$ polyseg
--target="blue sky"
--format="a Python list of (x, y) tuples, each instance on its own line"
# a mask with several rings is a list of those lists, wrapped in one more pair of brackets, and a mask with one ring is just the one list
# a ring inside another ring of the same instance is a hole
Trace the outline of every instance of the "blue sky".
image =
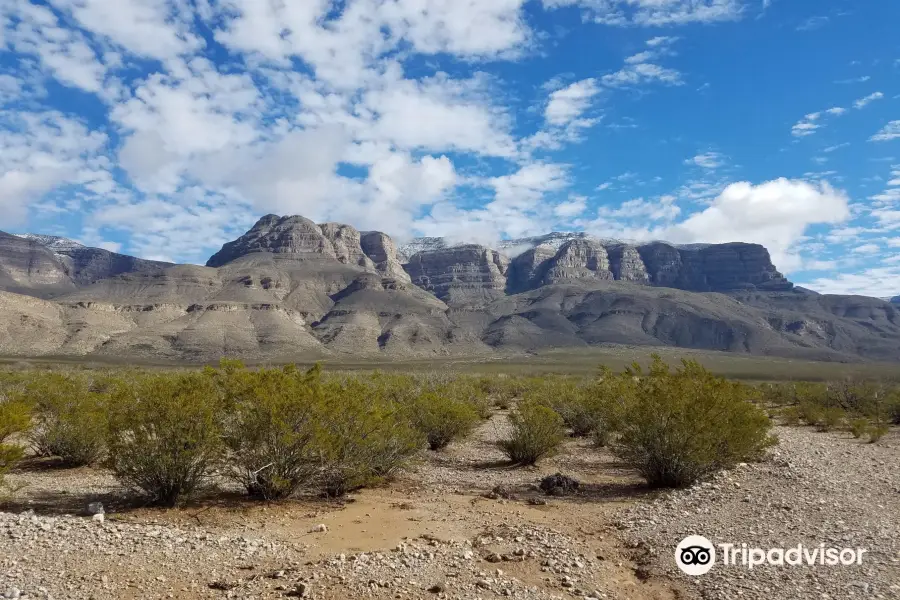
[(892, 296), (900, 291), (900, 3), (890, 1), (808, 0), (263, 0), (6, 0), (0, 8), (0, 230), (53, 233), (138, 256), (199, 263), (266, 213), (295, 214), (385, 231), (398, 238), (432, 234), (482, 243), (557, 230), (585, 230), (603, 237), (681, 242), (762, 242), (793, 281), (824, 292)]

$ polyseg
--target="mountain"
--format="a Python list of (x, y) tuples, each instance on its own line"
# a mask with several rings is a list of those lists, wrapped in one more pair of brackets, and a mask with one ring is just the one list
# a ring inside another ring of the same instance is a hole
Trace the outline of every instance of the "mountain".
[(384, 232), (361, 232), (346, 224), (314, 222), (303, 217), (266, 215), (241, 237), (224, 245), (204, 266), (157, 263), (43, 238), (0, 235), (0, 296), (0, 354), (100, 355), (151, 359), (210, 360), (226, 354), (251, 359), (289, 359), (301, 356), (472, 357), (608, 344), (668, 346), (826, 360), (897, 360), (900, 355), (900, 306), (869, 297), (821, 295), (796, 287), (775, 269), (764, 246), (742, 243), (680, 246), (659, 242), (636, 244), (578, 234), (549, 234), (493, 248), (475, 244), (450, 244), (438, 237), (398, 246)]
[(891, 298), (890, 302), (896, 304), (900, 304), (900, 296), (896, 296), (892, 298)]
[(76, 287), (69, 275), (66, 267), (55, 253), (38, 240), (0, 232), (0, 289), (41, 297), (50, 297), (74, 290)]
[(0, 285), (0, 289), (29, 293), (38, 297), (52, 297), (109, 277), (129, 273), (158, 271), (173, 264), (146, 260), (97, 248), (87, 247), (75, 241), (63, 237), (35, 234), (24, 234), (12, 235), (0, 232), (0, 280), (7, 279), (10, 283)]

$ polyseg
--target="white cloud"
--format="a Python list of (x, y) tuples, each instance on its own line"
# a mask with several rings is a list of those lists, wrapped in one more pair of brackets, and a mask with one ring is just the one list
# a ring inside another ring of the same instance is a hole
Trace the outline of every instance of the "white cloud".
[(840, 84), (864, 83), (871, 80), (871, 76), (865, 75), (867, 76), (862, 76), (855, 78), (840, 80), (834, 82)]
[(699, 154), (689, 159), (685, 160), (685, 164), (698, 166), (705, 169), (714, 170), (724, 165), (724, 158), (720, 153), (711, 151), (705, 153)]
[(897, 295), (900, 284), (900, 267), (879, 267), (866, 269), (857, 273), (842, 273), (834, 277), (824, 277), (799, 284), (822, 293), (847, 295), (854, 294), (865, 295), (873, 297), (891, 297)]
[(862, 109), (871, 102), (884, 98), (884, 94), (881, 92), (875, 92), (854, 102), (854, 107), (858, 109)]
[(47, 8), (21, 0), (17, 0), (10, 7), (11, 12), (17, 22), (16, 26), (7, 30), (8, 42), (16, 52), (37, 57), (44, 69), (64, 85), (75, 87), (90, 93), (100, 93), (103, 89), (103, 85), (106, 69), (83, 35), (78, 31), (63, 27), (53, 12)]
[(746, 182), (731, 184), (715, 199), (710, 207), (689, 217), (669, 230), (668, 237), (677, 242), (720, 242), (739, 241), (760, 243), (768, 248), (778, 266), (789, 271), (799, 264), (793, 247), (803, 236), (810, 225), (841, 222), (849, 217), (848, 198), (845, 193), (836, 190), (826, 183), (813, 184), (803, 181), (779, 179), (754, 186)]
[(621, 26), (632, 24), (651, 26), (682, 25), (693, 23), (709, 23), (723, 21), (738, 20), (743, 14), (743, 4), (741, 0), (541, 0), (545, 8), (557, 8), (569, 6), (579, 6), (588, 18), (598, 23)]
[(553, 211), (556, 216), (565, 219), (569, 219), (577, 216), (583, 213), (586, 209), (587, 198), (583, 196), (571, 196), (569, 200), (559, 203), (553, 207)]
[(818, 29), (822, 27), (830, 21), (829, 17), (825, 16), (813, 16), (800, 23), (796, 28), (797, 31), (810, 31)]
[(823, 149), (823, 152), (828, 153), (830, 153), (842, 148), (846, 147), (850, 145), (849, 143), (845, 142), (846, 143), (842, 143), (830, 146)]
[(589, 78), (571, 84), (561, 89), (555, 91), (551, 94), (544, 113), (546, 121), (550, 124), (556, 126), (563, 126), (580, 117), (590, 106), (591, 100), (599, 91), (596, 80)]
[(511, 156), (516, 152), (515, 143), (508, 131), (509, 123), (504, 110), (490, 104), (482, 79), (458, 81), (439, 74), (421, 81), (389, 79), (384, 86), (364, 94), (363, 103), (373, 122), (359, 133), (361, 139), (386, 140), (401, 148), (434, 151), (456, 151), (471, 152), (488, 156)]
[(29, 206), (60, 186), (85, 184), (109, 178), (108, 164), (102, 155), (108, 140), (104, 134), (89, 131), (84, 124), (53, 111), (35, 113), (12, 111), (0, 111), (0, 209), (0, 226), (6, 227), (23, 224)]
[[(808, 228), (812, 225), (843, 222), (850, 217), (849, 200), (846, 194), (823, 182), (812, 183), (800, 180), (790, 180), (782, 178), (757, 185), (746, 182), (733, 183), (724, 188), (705, 209), (688, 215), (681, 221), (649, 228), (645, 223), (649, 209), (633, 200), (614, 211), (607, 210), (598, 220), (586, 224), (587, 228), (600, 235), (640, 240), (666, 240), (677, 243), (723, 243), (740, 241), (761, 244), (768, 249), (776, 266), (787, 273), (802, 266), (799, 244), (804, 240)], [(663, 212), (657, 216), (672, 218), (680, 214), (674, 201), (669, 200), (669, 214)], [(655, 202), (659, 211), (667, 204)]]
[(679, 71), (650, 63), (639, 63), (637, 64), (629, 64), (617, 72), (602, 76), (601, 80), (604, 85), (611, 87), (632, 87), (648, 83), (658, 82), (671, 85), (683, 85), (683, 80)]
[(900, 138), (900, 120), (896, 120), (888, 123), (877, 133), (870, 138), (870, 141), (889, 141)]
[(817, 122), (822, 113), (810, 113), (792, 127), (792, 135), (796, 137), (804, 137), (814, 134), (821, 126)]
[(828, 116), (837, 117), (846, 113), (848, 109), (841, 107), (833, 107), (822, 111), (811, 113), (806, 115), (792, 127), (792, 135), (795, 137), (805, 137), (813, 134), (819, 129), (825, 126), (823, 120), (823, 116), (828, 115)]
[(83, 28), (108, 39), (113, 43), (138, 56), (163, 60), (190, 53), (203, 47), (205, 43), (192, 32), (193, 18), (188, 3), (181, 0), (50, 0), (55, 7), (71, 15)]
[(881, 249), (881, 245), (874, 243), (868, 243), (853, 248), (851, 252), (858, 254), (865, 254), (869, 255), (878, 253)]

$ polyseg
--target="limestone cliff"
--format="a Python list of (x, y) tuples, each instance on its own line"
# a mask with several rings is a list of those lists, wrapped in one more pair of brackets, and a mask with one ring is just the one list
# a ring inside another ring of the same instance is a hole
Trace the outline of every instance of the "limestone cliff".
[(480, 245), (470, 244), (443, 249), (419, 252), (412, 256), (405, 267), (413, 284), (431, 293), (448, 303), (465, 302), (477, 302), (502, 296), (506, 287), (506, 275), (509, 264), (509, 259), (495, 250)]

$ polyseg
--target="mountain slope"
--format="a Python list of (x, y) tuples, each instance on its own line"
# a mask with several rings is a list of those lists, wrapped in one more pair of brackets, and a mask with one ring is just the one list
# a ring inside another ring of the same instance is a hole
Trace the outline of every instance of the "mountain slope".
[(820, 295), (793, 286), (776, 270), (763, 246), (738, 243), (681, 247), (659, 242), (643, 245), (599, 240), (582, 235), (549, 234), (511, 258), (501, 251), (477, 245), (451, 245), (435, 242), (408, 257), (382, 232), (361, 232), (346, 225), (267, 215), (241, 237), (224, 245), (204, 266), (125, 261), (120, 274), (95, 279), (96, 275), (117, 270), (99, 254), (102, 268), (74, 267), (70, 254), (93, 249), (57, 246), (55, 253), (37, 240), (0, 235), (0, 266), (6, 266), (6, 281), (26, 282), (22, 292), (33, 295), (52, 289), (54, 302), (11, 293), (0, 294), (0, 353), (24, 355), (68, 354), (212, 361), (222, 355), (261, 359), (288, 359), (299, 356), (474, 357), (606, 344), (678, 347), (823, 360), (900, 359), (900, 306), (872, 298)]

